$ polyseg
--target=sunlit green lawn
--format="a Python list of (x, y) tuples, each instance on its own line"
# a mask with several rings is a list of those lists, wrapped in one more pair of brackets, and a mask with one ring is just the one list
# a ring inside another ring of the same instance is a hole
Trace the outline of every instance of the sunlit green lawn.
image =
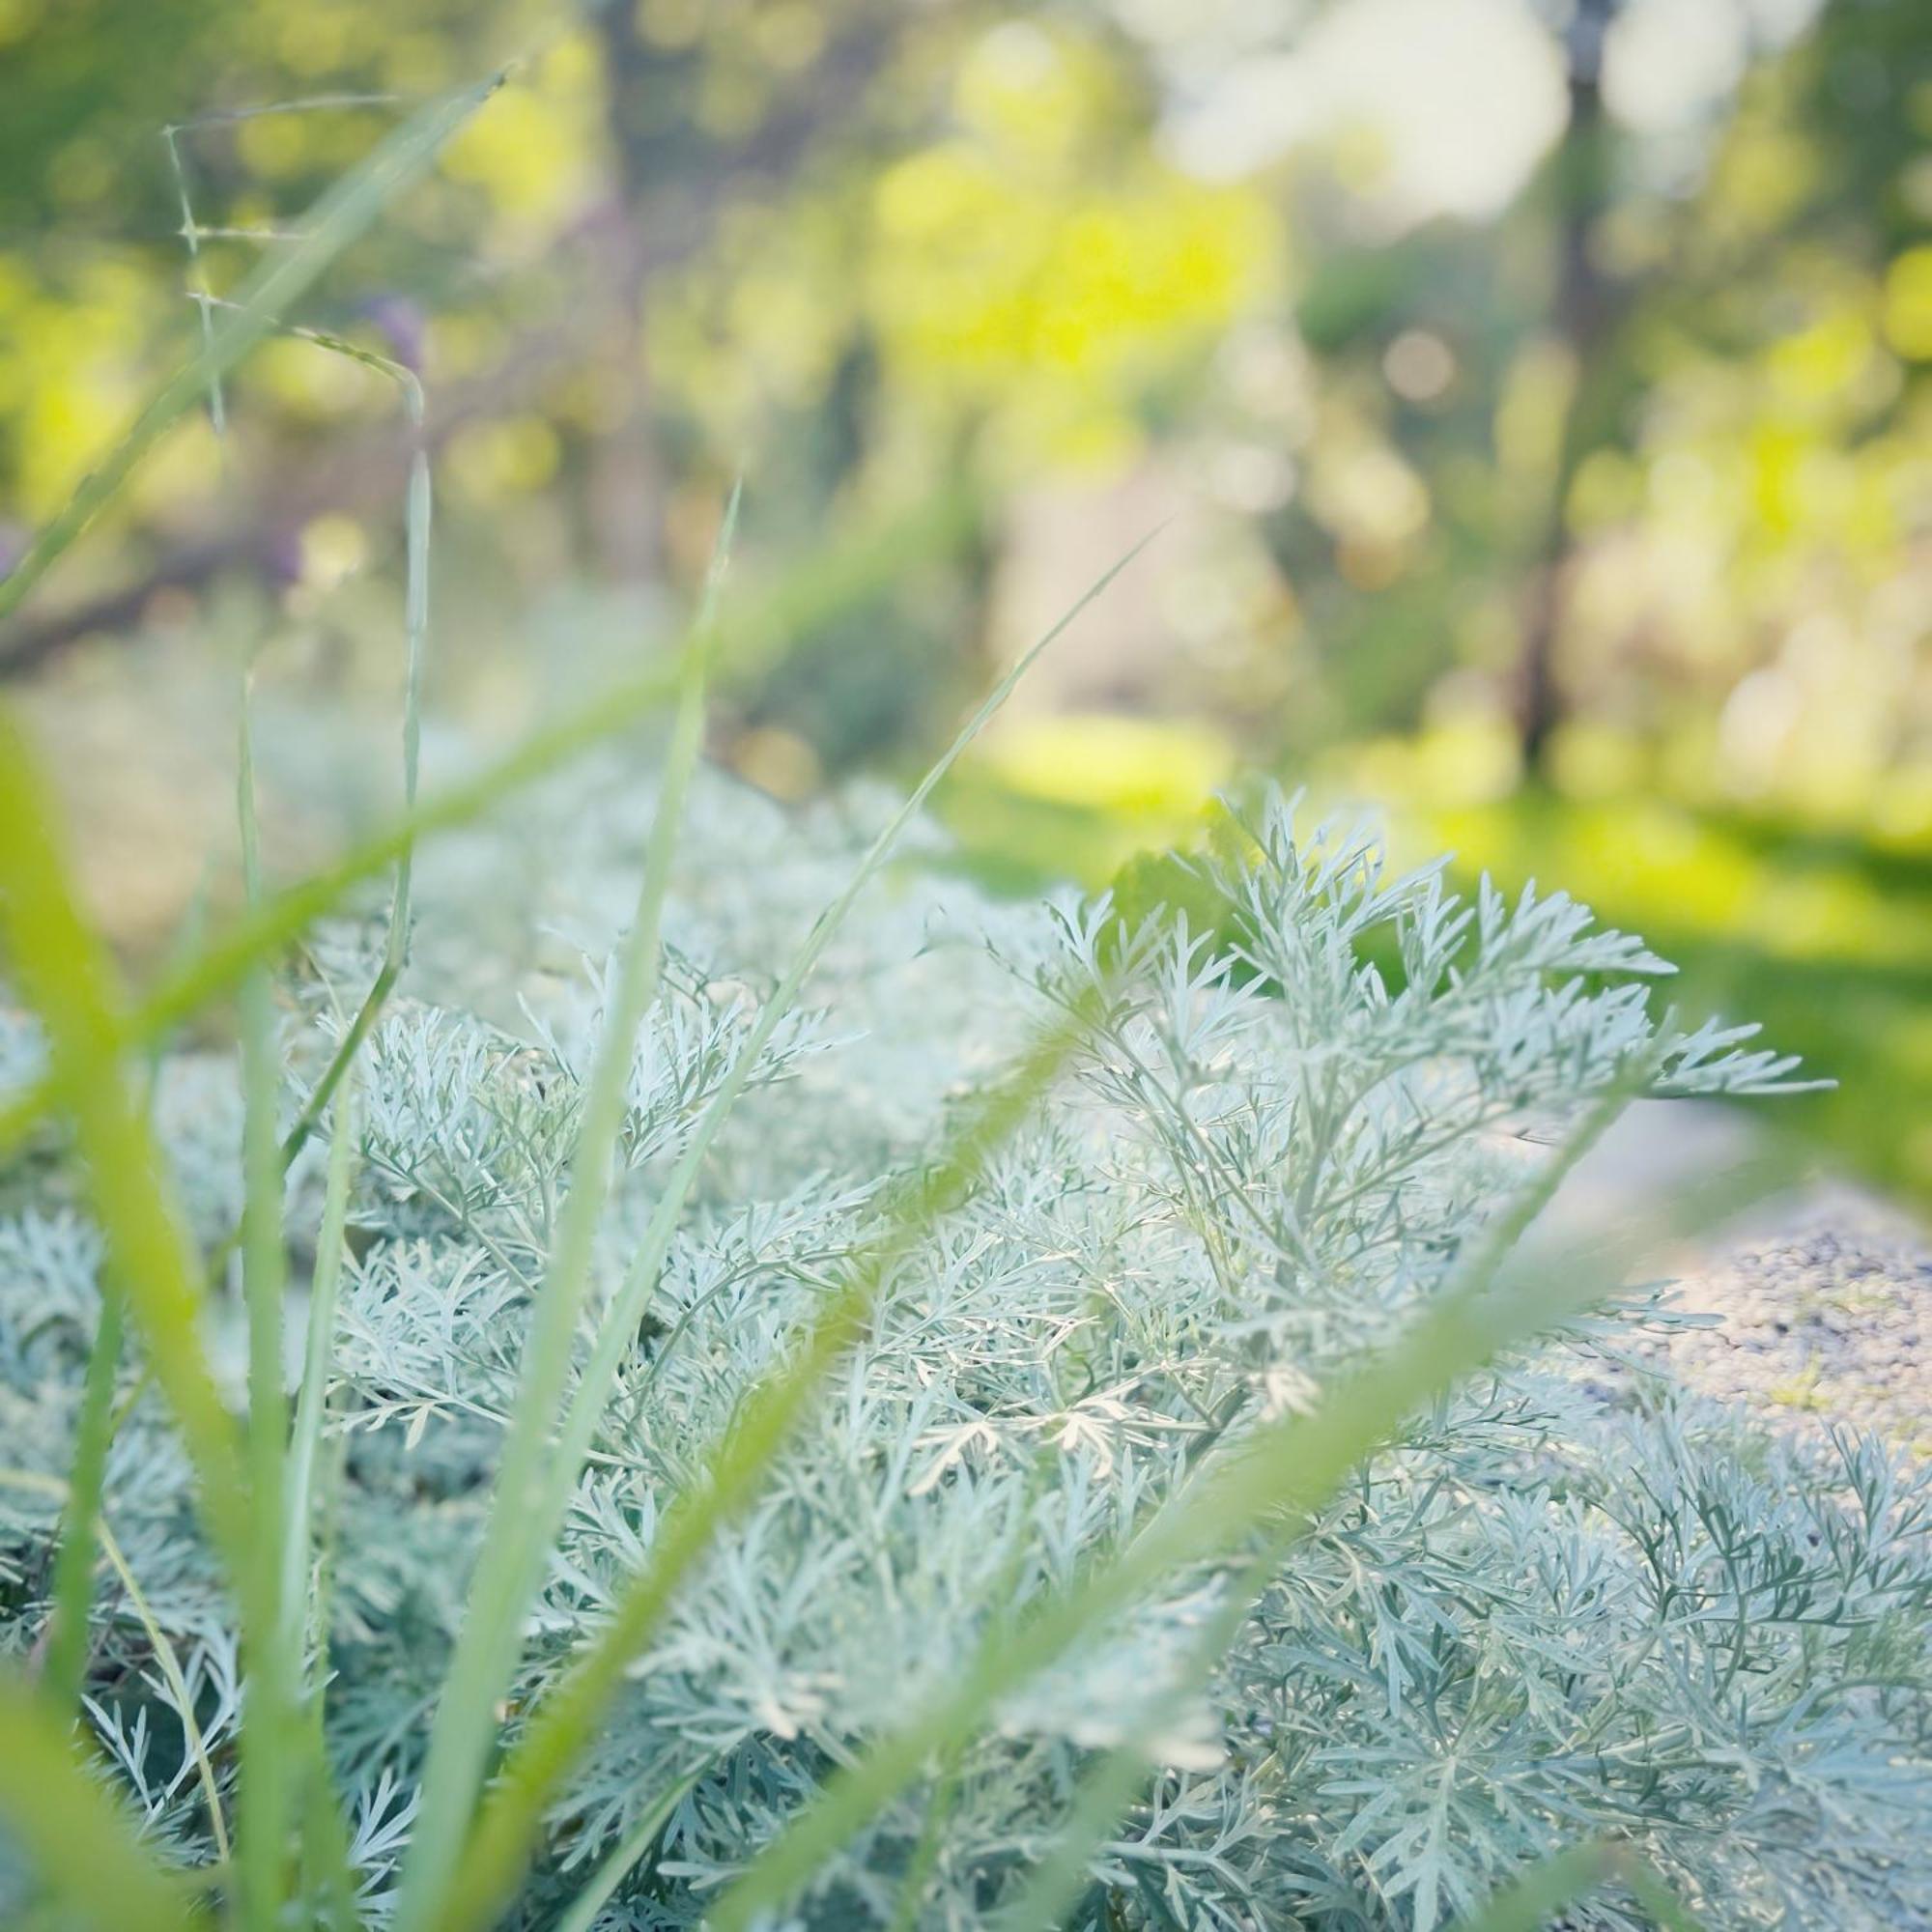
[(1687, 998), (1763, 1022), (1769, 1038), (1840, 1083), (1835, 1091), (1790, 1101), (1792, 1122), (1816, 1135), (1855, 1170), (1923, 1207), (1932, 1206), (1932, 850), (1687, 810), (1651, 800), (1578, 803), (1525, 795), (1499, 804), (1431, 815), (1431, 830), (1456, 848), (1465, 866), (1486, 866), (1506, 885), (1529, 876), (1563, 884), (1617, 924), (1637, 929), (1684, 969)]
[[(1508, 891), (1531, 878), (1588, 901), (1606, 922), (1639, 932), (1683, 970), (1672, 991), (1693, 1009), (1762, 1021), (1769, 1043), (1804, 1056), (1810, 1070), (1838, 1081), (1836, 1090), (1785, 1102), (1780, 1119), (1822, 1144), (1832, 1160), (1923, 1208), (1932, 1208), (1932, 847), (1700, 810), (1646, 796), (1579, 802), (1525, 789), (1499, 801), (1436, 809), (1411, 800), (1391, 807), (1399, 835), (1418, 852), (1453, 848), (1462, 884), (1487, 870)], [(1192, 813), (1156, 783), (1127, 802), (1088, 803), (1038, 795), (982, 771), (961, 781), (948, 811), (976, 875), (1002, 890), (1030, 890), (1055, 878), (1105, 884), (1134, 853), (1184, 841)]]

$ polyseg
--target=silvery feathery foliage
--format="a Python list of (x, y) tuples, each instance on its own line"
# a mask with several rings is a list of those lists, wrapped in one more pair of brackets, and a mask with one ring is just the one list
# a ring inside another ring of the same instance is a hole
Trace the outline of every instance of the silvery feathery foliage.
[[(1458, 899), (1434, 868), (1397, 876), (1373, 837), (1269, 801), (1190, 867), (1185, 914), (1127, 920), (1110, 900), (1002, 908), (927, 869), (877, 885), (812, 983), (813, 1009), (779, 1031), (710, 1163), (594, 1439), (529, 1630), (513, 1728), (632, 1576), (714, 1439), (835, 1289), (895, 1178), (916, 1168), (967, 1091), (1044, 1016), (1097, 991), (1102, 1024), (970, 1198), (891, 1270), (871, 1322), (756, 1506), (729, 1531), (638, 1666), (552, 1825), (517, 1922), (551, 1924), (588, 1868), (671, 1787), (690, 1780), (659, 1844), (604, 1909), (605, 1932), (698, 1924), (707, 1900), (865, 1741), (947, 1686), (987, 1634), (1121, 1545), (1188, 1472), (1257, 1419), (1300, 1405), (1420, 1308), (1521, 1177), (1508, 1135), (1558, 1128), (1635, 1064), (1660, 1094), (1772, 1093), (1791, 1068), (1728, 1032), (1674, 1033), (1650, 997), (1665, 965), (1562, 896)], [(979, 1927), (1052, 1843), (1093, 1753), (1134, 1743), (1153, 1768), (1090, 1869), (1072, 1923), (1164, 1929), (1437, 1927), (1539, 1855), (1596, 1832), (1630, 1837), (1715, 1927), (1932, 1925), (1932, 1486), (1850, 1438), (1821, 1462), (1642, 1372), (1600, 1373), (1631, 1326), (1669, 1318), (1652, 1292), (1446, 1399), (1361, 1470), (1248, 1607), (1206, 1691), (1175, 1686), (1235, 1576), (1189, 1573), (988, 1714), (980, 1739), (875, 1819), (797, 1907), (802, 1927)], [(380, 1914), (516, 1386), (524, 1322), (549, 1246), (639, 837), (633, 782), (610, 776), (556, 792), (522, 831), (429, 860), (414, 990), (378, 1027), (359, 1077), (355, 1213), (333, 1357), (332, 1551), (316, 1581), (327, 1627), (329, 1745), (354, 1798), (355, 1854)], [(794, 936), (841, 883), (868, 823), (864, 800), (796, 821), (717, 780), (699, 786), (668, 916), (666, 981), (637, 1043), (590, 1321)], [(0, 1219), (0, 1425), (10, 1464), (63, 1470), (94, 1312), (99, 1242), (47, 1172)], [(105, 1515), (182, 1668), (215, 1774), (227, 1777), (236, 1683), (229, 1614), (191, 1522), (182, 1458), (145, 1397), (116, 1440)], [(109, 1580), (101, 1589), (87, 1711), (151, 1830), (193, 1860), (210, 1852), (182, 1717), (141, 1621)], [(205, 1060), (167, 1073), (155, 1100), (201, 1229), (234, 1211), (234, 1088)], [(27, 1649), (43, 1620), (53, 1504), (31, 1489), (0, 1489), (0, 1594), (7, 1644)], [(379, 937), (342, 929), (289, 1009), (293, 1109)], [(291, 1177), (290, 1242), (313, 1242), (315, 1182), (308, 1163)], [(1572, 1921), (1607, 1928), (1646, 1922), (1609, 1894)], [(526, 929), (478, 946), (478, 917)]]

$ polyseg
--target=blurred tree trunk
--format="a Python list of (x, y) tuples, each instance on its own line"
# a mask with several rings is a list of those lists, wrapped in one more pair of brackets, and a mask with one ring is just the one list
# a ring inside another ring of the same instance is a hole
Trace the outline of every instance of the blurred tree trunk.
[(1564, 718), (1565, 702), (1556, 662), (1573, 545), (1568, 523), (1568, 501), (1581, 463), (1611, 430), (1613, 382), (1607, 365), (1621, 304), (1593, 249), (1598, 223), (1608, 199), (1611, 139), (1601, 95), (1605, 37), (1622, 0), (1578, 0), (1565, 37), (1571, 117), (1549, 172), (1556, 259), (1551, 332), (1567, 362), (1570, 379), (1549, 490), (1534, 555), (1519, 667), (1519, 723), (1524, 769), (1546, 777), (1550, 740)]
[(607, 580), (624, 584), (653, 581), (661, 571), (667, 487), (652, 421), (645, 325), (650, 262), (644, 241), (648, 201), (684, 158), (669, 132), (679, 122), (674, 94), (688, 58), (662, 54), (643, 41), (633, 6), (615, 5), (594, 11), (604, 57), (612, 174), (612, 199), (595, 244), (599, 253), (595, 359), (601, 420), (588, 456), (586, 522), (595, 560)]
[(823, 146), (847, 153), (863, 147), (867, 90), (896, 50), (906, 17), (891, 6), (853, 4), (835, 9), (838, 23), (813, 64), (787, 77), (760, 120), (741, 138), (722, 142), (696, 118), (709, 43), (672, 49), (653, 45), (639, 30), (634, 6), (609, 5), (594, 13), (604, 56), (613, 181), (607, 233), (598, 235), (605, 311), (597, 318), (599, 400), (604, 412), (589, 463), (587, 519), (599, 563), (615, 581), (636, 582), (655, 578), (664, 563), (666, 503), (672, 485), (653, 420), (647, 320), (653, 271), (682, 261), (706, 246), (726, 208), (735, 198), (786, 193)]

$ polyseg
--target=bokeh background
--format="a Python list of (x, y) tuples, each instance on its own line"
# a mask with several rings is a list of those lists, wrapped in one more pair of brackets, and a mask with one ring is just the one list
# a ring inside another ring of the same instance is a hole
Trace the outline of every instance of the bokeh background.
[[(692, 598), (734, 476), (748, 491), (736, 571), (753, 585), (895, 503), (965, 480), (984, 505), (976, 538), (721, 694), (712, 751), (779, 797), (806, 797), (861, 770), (909, 774), (948, 737), (966, 698), (1151, 526), (1157, 543), (1038, 669), (943, 803), (970, 865), (1000, 889), (1107, 879), (1136, 852), (1183, 837), (1214, 788), (1254, 770), (1384, 807), (1406, 848), (1454, 847), (1460, 871), (1564, 885), (1687, 965), (1689, 999), (1752, 1016), (1842, 1086), (1790, 1110), (1840, 1160), (1905, 1200), (1932, 1199), (1932, 6), (1894, 0), (634, 0), (574, 14), (556, 0), (0, 0), (0, 566), (194, 343), (197, 298), (219, 299), (412, 104), (521, 54), (510, 83), (309, 301), (302, 320), (421, 370), (437, 480), (434, 731), (497, 730), (666, 635)], [(302, 774), (391, 757), (406, 442), (392, 384), (311, 342), (276, 339), (225, 385), (222, 425), (186, 423), (0, 639), (0, 667), (59, 750), (97, 902), (135, 956), (174, 944), (229, 852), (234, 666), (248, 653), (275, 726), (289, 845), (326, 837)]]

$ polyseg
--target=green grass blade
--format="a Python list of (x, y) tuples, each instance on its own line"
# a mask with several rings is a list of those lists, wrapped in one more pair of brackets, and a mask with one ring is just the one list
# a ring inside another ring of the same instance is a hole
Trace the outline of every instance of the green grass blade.
[(1616, 1847), (1593, 1841), (1566, 1849), (1543, 1861), (1492, 1898), (1472, 1918), (1460, 1921), (1453, 1932), (1543, 1932), (1552, 1918), (1606, 1883), (1615, 1871)]
[[(421, 685), (428, 638), (430, 541), (433, 504), (431, 474), (424, 438), (426, 398), (418, 379), (401, 364), (321, 338), (325, 346), (378, 368), (400, 386), (414, 446), (406, 498), (405, 683), (402, 733), (403, 806), (406, 814), (413, 810), (418, 794)], [(393, 991), (408, 958), (413, 844), (412, 839), (399, 853), (384, 954), (368, 991), (283, 1142), (282, 1158), (286, 1168), (307, 1141)]]
[(71, 1750), (67, 1723), (50, 1714), (42, 1698), (12, 1670), (0, 1670), (0, 1734), (7, 1741), (0, 1752), (0, 1811), (47, 1890), (64, 1905), (69, 1921), (109, 1932), (184, 1932), (206, 1923), (186, 1887), (165, 1872), (138, 1842), (124, 1814)]
[(171, 124), (162, 129), (182, 217), (181, 233), (188, 255), (188, 279), (190, 298), (196, 303), (203, 357), (209, 367), (208, 399), (211, 421), (217, 438), (226, 436), (226, 406), (221, 371), (213, 366), (213, 299), (201, 257), (202, 230), (193, 210), (186, 165), (181, 148), (182, 128)]
[(1051, 1932), (1062, 1920), (1087, 1880), (1089, 1861), (1149, 1776), (1148, 1760), (1139, 1745), (1125, 1744), (1106, 1751), (1081, 1780), (1064, 1830), (1050, 1851), (1034, 1868), (1021, 1894), (995, 1920), (990, 1932)]
[(931, 793), (999, 710), (1037, 659), (1071, 626), (1152, 540), (1151, 534), (1135, 545), (1088, 588), (999, 681), (872, 842), (839, 895), (821, 912), (762, 1009), (751, 1034), (692, 1136), (642, 1236), (638, 1253), (606, 1312), (597, 1344), (566, 1420), (555, 1487), (543, 1503), (553, 1521), (560, 1518), (569, 1488), (583, 1462), (622, 1361), (657, 1286), (690, 1191), (712, 1146), (779, 1026), (792, 1011), (806, 980), (857, 900), (880, 871)]
[[(589, 700), (534, 732), (471, 777), (402, 815), (343, 857), (242, 915), (173, 970), (123, 1020), (115, 1041), (142, 1047), (165, 1036), (211, 1000), (233, 989), (255, 962), (285, 947), (361, 881), (384, 871), (424, 837), (472, 823), (519, 789), (551, 775), (578, 755), (634, 724), (675, 696), (683, 674), (681, 656), (614, 682)], [(950, 549), (969, 526), (974, 497), (950, 490), (793, 571), (738, 619), (721, 624), (712, 657), (729, 672), (753, 669), (773, 657), (795, 632), (825, 623), (895, 580), (913, 564)], [(16, 1146), (46, 1112), (71, 1101), (58, 1065), (48, 1076), (0, 1106), (0, 1155)]]
[[(75, 1541), (71, 1526), (93, 1523), (99, 1517), (107, 1463), (120, 1430), (150, 1374), (143, 1368), (128, 1400), (116, 1407), (113, 1382), (125, 1341), (126, 1305), (110, 1278), (102, 1284), (101, 1310), (85, 1382), (67, 1495), (68, 1530), (64, 1531), (56, 1561), (46, 1684), (57, 1710), (71, 1709), (83, 1684), (88, 1652), (87, 1629), (93, 1574), (93, 1537)], [(189, 905), (172, 951), (179, 956), (191, 948), (205, 913), (206, 879)], [(160, 1059), (157, 1043), (146, 1056), (141, 1075), (151, 1104)]]
[[(151, 1645), (157, 1665), (175, 1700), (176, 1712), (202, 1789), (218, 1863), (226, 1864), (230, 1844), (217, 1783), (205, 1740), (187, 1693), (185, 1679), (172, 1643), (160, 1626), (123, 1551), (104, 1520), (94, 1519), (91, 1532), (121, 1584)], [(81, 1520), (73, 1510), (71, 1486), (38, 1471), (0, 1466), (0, 1484), (56, 1497), (68, 1510), (71, 1523)], [(58, 1724), (66, 1717), (66, 1708), (49, 1701), (50, 1714)]]
[(1627, 1846), (1607, 1841), (1591, 1841), (1560, 1851), (1538, 1862), (1492, 1898), (1472, 1916), (1459, 1922), (1452, 1932), (1542, 1932), (1552, 1920), (1602, 1889), (1612, 1885), (1630, 1893), (1663, 1932), (1702, 1932), (1701, 1921), (1687, 1909), (1653, 1867)]
[[(873, 841), (839, 895), (819, 915), (760, 1013), (665, 1186), (633, 1262), (604, 1316), (597, 1343), (565, 1419), (560, 1442), (542, 1488), (528, 1492), (522, 1522), (537, 1550), (528, 1572), (532, 1586), (542, 1548), (547, 1548), (586, 1454), (623, 1357), (659, 1278), (689, 1194), (714, 1141), (738, 1101), (754, 1068), (830, 941), (935, 787), (1005, 702), (1036, 659), (1066, 630), (1144, 549), (1151, 537), (1134, 546), (1101, 576), (1003, 677)], [(446, 1696), (439, 1711), (439, 1725), (479, 1732), (470, 1748), (479, 1765), (487, 1741), (476, 1715), (444, 1717), (459, 1701)], [(433, 1894), (425, 1889), (412, 1898), (406, 1886), (405, 1900), (421, 1911)], [(520, 1592), (498, 1617), (521, 1611), (526, 1592)], [(454, 1857), (453, 1849), (431, 1854), (448, 1868)], [(647, 1615), (652, 1622), (668, 1597), (668, 1586)], [(829, 1367), (843, 1342), (835, 1342), (818, 1372)], [(419, 1824), (415, 1841), (437, 1842)], [(693, 1544), (693, 1553), (709, 1541), (709, 1528)], [(506, 1674), (514, 1653), (500, 1666)], [(519, 1830), (534, 1830), (533, 1818)]]
[(948, 1753), (939, 1768), (920, 1835), (899, 1880), (898, 1894), (889, 1932), (916, 1932), (926, 1887), (938, 1864), (946, 1829), (957, 1803), (961, 1772), (960, 1753)]
[(517, 1881), (546, 1808), (596, 1729), (635, 1655), (646, 1644), (681, 1585), (709, 1549), (718, 1532), (752, 1502), (807, 1406), (840, 1357), (864, 1331), (884, 1280), (931, 1225), (965, 1199), (995, 1151), (1014, 1133), (1083, 1039), (1092, 1009), (1080, 1005), (1037, 1041), (1009, 1077), (986, 1094), (923, 1175), (893, 1203), (876, 1236), (854, 1258), (847, 1277), (787, 1361), (746, 1397), (733, 1426), (708, 1456), (704, 1477), (665, 1515), (648, 1565), (626, 1588), (600, 1634), (538, 1709), (528, 1730), (508, 1756), (462, 1856), (453, 1890), (433, 1917), (402, 1925), (433, 1924), (441, 1932), (469, 1932), (492, 1923)]
[[(940, 1860), (946, 1828), (957, 1804), (964, 1772), (964, 1748), (956, 1747), (941, 1752), (920, 1836), (899, 1881), (891, 1932), (917, 1932), (925, 1888)], [(996, 1575), (988, 1600), (994, 1606), (996, 1625), (1007, 1616), (1006, 1606), (1013, 1601), (1031, 1548), (1030, 1524), (1045, 1485), (1051, 1450), (1037, 1448), (1021, 1507), (1014, 1512), (1007, 1554)]]
[[(311, 1293), (303, 1367), (285, 1468), (288, 1496), (281, 1549), (280, 1635), (293, 1707), (288, 1720), (299, 1747), (292, 1751), (298, 1782), (294, 1797), (302, 1862), (299, 1894), (315, 1913), (318, 1929), (359, 1925), (354, 1906), (355, 1887), (343, 1810), (331, 1773), (324, 1721), (324, 1690), (327, 1682), (326, 1564), (311, 1565), (315, 1545), (327, 1548), (327, 1524), (317, 1531), (316, 1494), (322, 1472), (322, 1441), (354, 1166), (353, 1080), (338, 1094)], [(303, 1676), (311, 1632), (317, 1653), (310, 1676)]]
[(71, 546), (172, 425), (285, 316), (340, 254), (369, 227), (386, 204), (427, 171), (440, 149), (503, 82), (498, 74), (432, 102), (386, 137), (364, 161), (325, 191), (303, 218), (301, 241), (270, 256), (244, 284), (235, 306), (223, 308), (220, 322), (205, 327), (201, 352), (159, 389), (120, 441), (90, 473), (0, 585), (0, 622), (5, 620), (64, 552)]
[[(1141, 1532), (1121, 1556), (1090, 1573), (1012, 1631), (1000, 1630), (939, 1704), (837, 1775), (720, 1901), (709, 1922), (716, 1932), (744, 1932), (759, 1914), (780, 1908), (832, 1853), (938, 1755), (960, 1747), (984, 1727), (1000, 1701), (1166, 1578), (1200, 1563), (1225, 1559), (1255, 1527), (1270, 1522), (1269, 1560), (1279, 1560), (1353, 1468), (1414, 1412), (1504, 1352), (1613, 1292), (1638, 1244), (1570, 1251), (1498, 1277), (1497, 1252), (1527, 1224), (1630, 1095), (1628, 1082), (1592, 1108), (1571, 1144), (1501, 1220), (1500, 1233), (1478, 1244), (1453, 1283), (1381, 1356), (1335, 1383), (1311, 1411), (1264, 1425), (1219, 1462), (1210, 1462)], [(1730, 1177), (1685, 1203), (1690, 1221), (1728, 1212), (1771, 1183), (1768, 1168), (1741, 1180)]]
[(601, 1862), (592, 1877), (556, 1924), (554, 1932), (591, 1932), (604, 1905), (662, 1834), (677, 1805), (687, 1798), (698, 1780), (696, 1772), (671, 1786), (647, 1810), (610, 1855)]
[(125, 1304), (117, 1286), (105, 1283), (100, 1297), (99, 1314), (85, 1380), (65, 1507), (63, 1528), (54, 1565), (49, 1639), (43, 1684), (53, 1713), (72, 1717), (84, 1680), (90, 1640), (89, 1624), (96, 1534), (114, 1421), (114, 1387), (124, 1341)]
[(1625, 1850), (1616, 1861), (1616, 1878), (1636, 1899), (1665, 1932), (1706, 1932), (1704, 1921), (1690, 1911), (1653, 1866), (1634, 1853)]
[(355, 1085), (351, 1079), (338, 1091), (311, 1301), (304, 1365), (288, 1462), (291, 1499), (284, 1559), (283, 1614), (298, 1626), (287, 1639), (299, 1659), (303, 1633), (310, 1634), (314, 1655), (306, 1689), (304, 1789), (299, 1804), (301, 1868), (299, 1894), (316, 1917), (316, 1932), (358, 1932), (363, 1922), (355, 1904), (357, 1880), (351, 1863), (348, 1827), (331, 1776), (325, 1721), (325, 1690), (330, 1679), (329, 1648), (334, 1514), (327, 1505), (339, 1497), (344, 1458), (340, 1442), (328, 1463), (323, 1461), (324, 1430), (342, 1267), (347, 1252), (347, 1225), (356, 1142), (354, 1123)]
[[(284, 1171), (275, 1124), (281, 1067), (271, 982), (260, 963), (244, 979), (240, 1003), (243, 1113), (242, 1293), (247, 1324), (247, 1460), (251, 1525), (246, 1576), (238, 1582), (246, 1688), (241, 1730), (237, 1873), (242, 1921), (260, 1932), (272, 1932), (285, 1888), (293, 1777), (299, 1743), (294, 1734), (300, 1659), (298, 1623), (291, 1631), (281, 1606), (288, 1415), (283, 1380), (283, 1317), (287, 1286), (284, 1218)], [(252, 708), (248, 678), (243, 676), (237, 791), (244, 887), (250, 903), (261, 896), (261, 864), (252, 743)]]
[(329, 1148), (324, 1208), (311, 1284), (302, 1377), (298, 1392), (286, 1472), (288, 1497), (284, 1532), (281, 1599), (285, 1623), (285, 1642), (299, 1647), (306, 1634), (305, 1601), (308, 1585), (322, 1432), (346, 1242), (347, 1223), (354, 1169), (354, 1082), (338, 1090)]
[(719, 538), (696, 624), (696, 645), (683, 660), (678, 706), (630, 932), (620, 950), (613, 994), (587, 1085), (566, 1196), (524, 1347), (522, 1378), (498, 1473), (486, 1537), (471, 1580), (465, 1618), (433, 1723), (418, 1812), (400, 1884), (398, 1918), (427, 1917), (451, 1881), (497, 1731), (496, 1712), (514, 1672), (526, 1610), (538, 1585), (555, 1524), (546, 1506), (555, 1485), (554, 1442), (591, 1270), (596, 1235), (608, 1202), (639, 1029), (660, 985), (662, 914), (687, 790), (702, 745), (706, 659), (739, 503), (734, 492)]
[(70, 1106), (87, 1173), (87, 1196), (105, 1237), (111, 1267), (143, 1337), (150, 1367), (172, 1411), (198, 1478), (198, 1500), (213, 1546), (238, 1578), (246, 1569), (249, 1524), (236, 1433), (211, 1374), (200, 1338), (201, 1279), (170, 1195), (160, 1156), (120, 1065), (128, 1035), (113, 965), (74, 902), (49, 788), (36, 753), (9, 709), (0, 705), (0, 911), (16, 977), (44, 1027), (54, 1075)]
[(215, 1775), (176, 1652), (156, 1616), (116, 1540), (103, 1520), (97, 1525), (99, 1544), (125, 1591), (155, 1654), (156, 1662), (172, 1694), (203, 1795), (217, 1861), (225, 1863), (230, 1856), (230, 1843)]
[[(427, 638), (431, 487), (427, 452), (423, 442), (426, 397), (414, 373), (397, 362), (313, 328), (289, 331), (349, 360), (372, 368), (399, 386), (414, 444), (406, 508), (405, 679), (402, 730), (403, 807), (406, 814), (415, 806), (418, 788), (421, 676)], [(384, 955), (368, 990), (281, 1143), (280, 1156), (286, 1172), (307, 1142), (385, 1006), (406, 965), (411, 913), (412, 840), (399, 853)], [(241, 1236), (238, 1227), (214, 1249), (210, 1261), (211, 1273), (220, 1274)], [(244, 866), (256, 878), (259, 863), (247, 857)], [(259, 902), (259, 885), (250, 887), (249, 903)]]
[(1023, 1891), (1000, 1917), (994, 1932), (1053, 1932), (1088, 1880), (1091, 1863), (1138, 1790), (1145, 1786), (1155, 1766), (1151, 1743), (1160, 1728), (1205, 1689), (1300, 1530), (1292, 1520), (1251, 1555), (1187, 1650), (1182, 1664), (1165, 1694), (1142, 1715), (1139, 1733), (1094, 1758), (1077, 1783), (1068, 1817), (1051, 1851), (1037, 1866)]

